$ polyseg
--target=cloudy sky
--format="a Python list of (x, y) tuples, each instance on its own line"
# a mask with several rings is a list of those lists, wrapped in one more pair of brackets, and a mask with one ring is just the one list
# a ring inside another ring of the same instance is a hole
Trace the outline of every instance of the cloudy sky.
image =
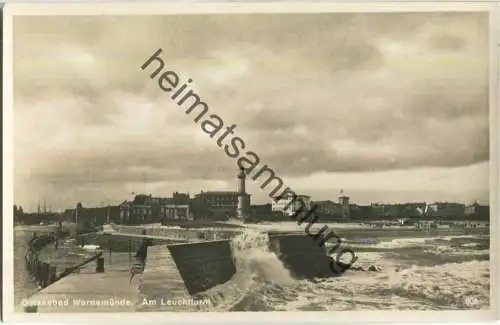
[[(318, 199), (335, 199), (341, 188), (358, 203), (429, 200), (488, 201), (489, 124), (488, 111), (488, 18), (486, 13), (409, 13), (329, 14), (140, 16), (17, 17), (14, 21), (15, 202), (28, 210), (36, 208), (37, 200), (45, 199), (52, 208), (73, 207), (78, 200), (85, 205), (114, 204), (131, 197), (132, 192), (144, 192), (163, 197), (177, 191), (195, 193), (201, 190), (235, 188), (236, 164), (158, 86), (139, 66), (160, 47), (168, 68), (177, 72), (183, 80), (193, 78), (192, 87), (226, 125), (236, 124), (235, 133), (295, 190)], [(258, 181), (248, 185), (255, 202), (269, 201)]]

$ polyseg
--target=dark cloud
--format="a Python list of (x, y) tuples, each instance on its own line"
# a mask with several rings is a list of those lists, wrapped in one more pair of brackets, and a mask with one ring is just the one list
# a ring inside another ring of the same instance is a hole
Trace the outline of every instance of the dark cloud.
[(20, 17), (15, 18), (14, 70), (16, 171), (22, 182), (42, 184), (46, 181), (68, 189), (74, 184), (102, 184), (122, 193), (126, 183), (149, 181), (178, 183), (188, 180), (227, 180), (234, 162), (174, 103), (139, 66), (159, 47), (168, 68), (178, 72), (183, 83), (190, 76), (194, 81), (192, 86), (227, 125), (238, 124), (235, 133), (268, 164), (287, 177), (305, 177), (321, 172), (357, 172), (428, 167), (458, 167), (489, 160), (488, 85), (488, 15), (483, 13), (373, 13), (369, 14), (297, 14), (219, 15)]

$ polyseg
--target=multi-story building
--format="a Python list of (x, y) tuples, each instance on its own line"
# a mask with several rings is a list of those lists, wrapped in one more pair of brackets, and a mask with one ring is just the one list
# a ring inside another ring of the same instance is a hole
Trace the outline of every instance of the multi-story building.
[(174, 192), (171, 198), (164, 198), (160, 199), (160, 211), (162, 219), (167, 220), (193, 220), (193, 216), (190, 209), (190, 198), (189, 194)]
[(485, 205), (481, 205), (477, 203), (475, 203), (466, 207), (465, 208), (465, 215), (473, 217), (475, 217), (483, 219), (488, 219), (489, 217), (490, 211), (489, 206)]
[(283, 213), (278, 211), (272, 211), (272, 203), (266, 203), (268, 204), (252, 205), (250, 206), (247, 220), (251, 222), (270, 221), (288, 221), (292, 220), (288, 217), (285, 217)]
[(427, 210), (427, 215), (435, 217), (460, 217), (465, 215), (465, 205), (463, 204), (457, 203), (439, 202), (428, 205)]
[(120, 209), (120, 223), (130, 223), (134, 224), (139, 223), (147, 223), (161, 220), (160, 219), (160, 198), (154, 198), (150, 195), (136, 195), (133, 201), (125, 201), (119, 205)]
[(319, 214), (332, 215), (338, 215), (342, 214), (342, 205), (338, 203), (334, 202), (330, 200), (326, 200), (324, 201), (314, 201), (313, 200), (312, 205), (317, 207), (315, 211)]
[(403, 217), (414, 217), (421, 216), (425, 215), (427, 207), (427, 203), (423, 202), (420, 202), (416, 203), (409, 203), (403, 204)]
[(268, 214), (272, 213), (272, 205), (269, 203), (266, 204), (255, 205), (251, 205), (250, 208), (250, 213), (253, 214)]
[(399, 209), (396, 205), (388, 204), (372, 203), (370, 206), (372, 214), (372, 216), (377, 218), (394, 217), (398, 217), (400, 213)]
[[(226, 218), (236, 217), (238, 205), (238, 198), (240, 194), (236, 191), (202, 191), (194, 196), (193, 202), (196, 218), (205, 219), (203, 218), (214, 219), (228, 219)], [(244, 194), (244, 201), (250, 203), (250, 195), (246, 193)]]
[(311, 209), (311, 198), (306, 195), (296, 195), (287, 192), (285, 196), (281, 198), (277, 201), (272, 200), (272, 211), (282, 212), (286, 216), (291, 216), (295, 215), (299, 211), (305, 212)]
[(371, 207), (372, 215), (373, 217), (400, 218), (407, 218), (416, 217), (424, 215), (427, 208), (425, 203), (415, 203), (393, 204), (373, 204), (372, 202)]
[(119, 206), (90, 207), (85, 207), (80, 203), (78, 203), (75, 209), (67, 209), (63, 212), (62, 219), (70, 221), (76, 223), (78, 229), (88, 229), (108, 223), (115, 222), (119, 220), (120, 212)]
[[(363, 205), (351, 204), (350, 207), (350, 217), (354, 218), (355, 219), (368, 219), (372, 218), (373, 214), (372, 207), (370, 206)], [(342, 212), (341, 211), (340, 216), (341, 214), (343, 218), (344, 216)]]

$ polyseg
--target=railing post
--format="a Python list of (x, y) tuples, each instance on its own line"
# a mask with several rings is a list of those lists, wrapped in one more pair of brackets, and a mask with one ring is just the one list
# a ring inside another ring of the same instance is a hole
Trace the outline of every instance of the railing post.
[(129, 258), (129, 262), (130, 264), (132, 259), (131, 252), (131, 240), (129, 240), (128, 243), (128, 252)]
[(103, 273), (104, 271), (104, 257), (101, 256), (97, 258), (96, 263), (96, 273)]
[(24, 312), (27, 313), (37, 313), (38, 311), (38, 306), (36, 305), (29, 305), (24, 307)]
[(40, 274), (41, 280), (41, 286), (44, 288), (48, 286), (49, 282), (50, 265), (47, 263), (42, 263), (41, 266), (41, 276)]
[(42, 267), (40, 262), (37, 258), (36, 262), (35, 273), (35, 278), (38, 285), (42, 285), (41, 284), (42, 277), (41, 279)]
[(55, 282), (57, 277), (57, 267), (55, 266), (50, 266), (49, 279), (49, 284), (51, 284)]

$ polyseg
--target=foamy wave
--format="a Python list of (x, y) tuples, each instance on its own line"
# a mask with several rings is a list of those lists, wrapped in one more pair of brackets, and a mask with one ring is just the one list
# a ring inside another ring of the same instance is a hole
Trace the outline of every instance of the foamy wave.
[(457, 235), (453, 236), (444, 236), (440, 238), (443, 240), (451, 241), (452, 239), (463, 238), (477, 238), (482, 236), (480, 235)]
[(256, 231), (245, 231), (242, 235), (235, 237), (232, 241), (233, 252), (235, 259), (237, 269), (246, 271), (243, 272), (251, 273), (254, 278), (256, 277), (264, 281), (269, 281), (277, 284), (284, 285), (293, 283), (294, 281), (289, 272), (275, 254), (269, 250), (268, 246), (269, 242), (269, 235)]
[(84, 245), (82, 248), (85, 250), (91, 250), (91, 251), (99, 249), (100, 247), (101, 246), (97, 245), (87, 244), (89, 245)]
[(444, 254), (452, 256), (462, 256), (460, 255), (469, 256), (474, 256), (489, 255), (489, 250), (481, 249), (482, 250), (473, 249), (477, 247), (481, 247), (481, 244), (477, 243), (466, 243), (468, 244), (463, 244), (459, 247), (445, 246), (441, 245), (431, 248), (433, 249), (427, 249), (423, 251), (427, 254), (443, 255)]
[(162, 225), (154, 229), (160, 228), (161, 229), (173, 229), (178, 230), (183, 229), (182, 227), (178, 226), (170, 226)]
[(466, 244), (462, 244), (461, 247), (478, 247), (481, 245), (478, 243), (464, 243)]
[(482, 307), (486, 307), (489, 303), (489, 261), (470, 261), (461, 263), (450, 263), (429, 267), (418, 267), (414, 266), (407, 269), (389, 274), (387, 278), (389, 285), (389, 289), (399, 296), (417, 300), (427, 300), (437, 305), (454, 307), (458, 309), (468, 309)]
[[(422, 252), (448, 257), (469, 254), (475, 259), (485, 259), (479, 254), (488, 254), (488, 250), (479, 250), (473, 245), (459, 246), (451, 240), (455, 238), (471, 238), (476, 236), (457, 236), (414, 238), (401, 238), (370, 245), (372, 251), (356, 251), (359, 265), (365, 269), (369, 265), (377, 265), (378, 272), (350, 270), (339, 277), (324, 279), (300, 280), (294, 279), (278, 258), (268, 247), (268, 236), (259, 229), (246, 229), (244, 233), (232, 239), (232, 247), (237, 271), (231, 280), (205, 292), (211, 299), (215, 311), (313, 310), (411, 310), (480, 309), (489, 307), (489, 261), (477, 260), (462, 262), (463, 258), (455, 258), (450, 260), (461, 262), (442, 264), (450, 259), (431, 256), (423, 258)], [(420, 249), (408, 249), (409, 257), (404, 250), (394, 254), (392, 248), (407, 247), (424, 247)], [(441, 264), (429, 266), (417, 266), (429, 262)], [(374, 251), (374, 247), (380, 250)]]
[(430, 241), (434, 238), (397, 238), (390, 241), (381, 242), (373, 246), (375, 247), (384, 249), (401, 248), (415, 246), (422, 246), (426, 241)]
[[(262, 231), (304, 231), (304, 226), (297, 225), (297, 222), (280, 222), (276, 223), (270, 223), (248, 224), (244, 224), (244, 227), (248, 229), (258, 229)], [(315, 223), (315, 227), (320, 228), (326, 225), (331, 229), (367, 229), (370, 227), (364, 224), (352, 223)]]
[[(301, 280), (294, 280), (275, 255), (267, 250), (267, 236), (257, 232), (247, 232), (233, 241), (236, 249), (237, 274), (233, 282), (233, 295), (233, 300), (228, 300), (226, 293), (220, 308), (237, 311), (254, 310), (381, 310), (478, 309), (489, 308), (489, 261), (471, 261), (459, 263), (450, 263), (431, 266), (407, 266), (396, 261), (384, 258), (384, 252), (356, 252), (362, 265), (381, 265), (381, 272), (348, 271), (343, 276), (329, 279)], [(390, 241), (394, 245), (420, 245), (431, 238), (414, 238), (410, 239)], [(438, 246), (443, 254), (452, 255), (456, 252), (456, 248)], [(483, 254), (488, 251), (476, 251)]]
[(377, 248), (386, 249), (402, 248), (420, 246), (427, 245), (431, 245), (431, 241), (439, 240), (450, 241), (454, 239), (465, 238), (477, 238), (477, 235), (457, 235), (455, 236), (438, 236), (434, 237), (404, 238), (396, 238), (389, 241), (384, 241), (372, 246)]
[[(274, 305), (274, 310), (370, 310), (396, 309), (400, 310), (437, 309), (478, 309), (489, 308), (489, 261), (471, 261), (462, 263), (451, 263), (430, 267), (423, 267), (413, 266), (400, 271), (396, 268), (387, 268), (384, 273), (354, 272), (349, 275), (316, 283), (309, 281), (303, 281), (293, 288), (287, 288), (278, 295), (286, 297), (296, 297), (292, 299), (281, 299), (281, 302)], [(278, 297), (266, 297), (268, 301), (279, 301)]]
[(216, 304), (216, 310), (226, 310), (231, 309), (240, 304), (245, 304), (244, 300), (248, 297), (248, 292), (260, 292), (265, 287), (279, 287), (292, 286), (297, 282), (274, 253), (270, 251), (268, 247), (269, 239), (268, 235), (256, 229), (246, 229), (242, 234), (237, 236), (232, 239), (231, 244), (237, 272), (230, 281), (207, 291), (207, 295), (216, 300), (211, 302)]
[(356, 257), (357, 255), (358, 259), (354, 265), (357, 266), (361, 266), (365, 268), (372, 265), (381, 266), (394, 265), (393, 261), (387, 260), (385, 259), (383, 253), (375, 252), (356, 252)]

